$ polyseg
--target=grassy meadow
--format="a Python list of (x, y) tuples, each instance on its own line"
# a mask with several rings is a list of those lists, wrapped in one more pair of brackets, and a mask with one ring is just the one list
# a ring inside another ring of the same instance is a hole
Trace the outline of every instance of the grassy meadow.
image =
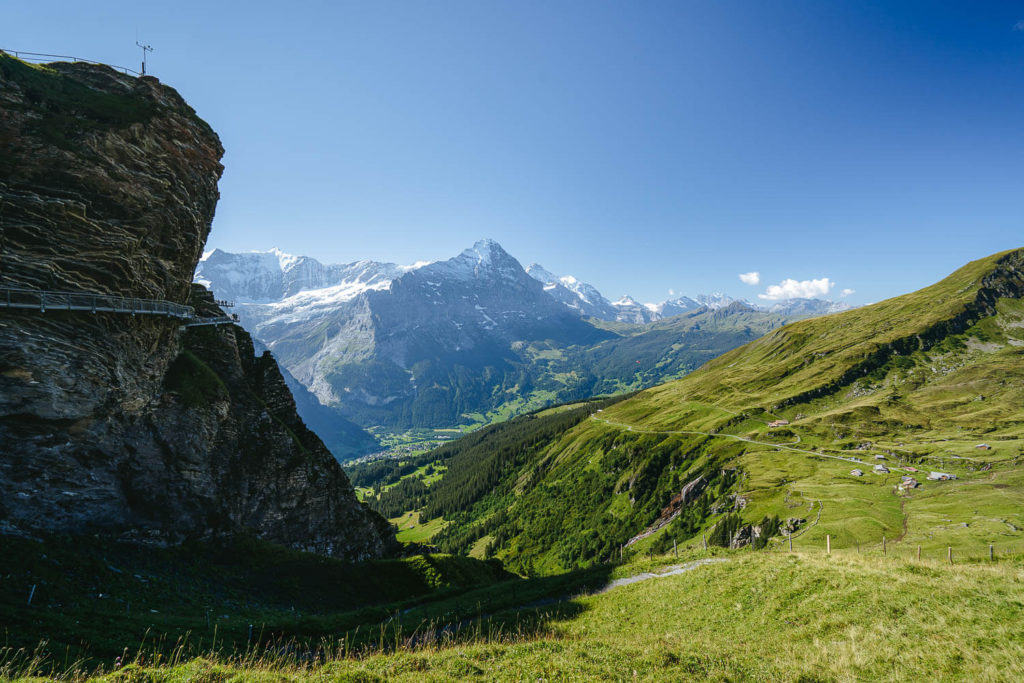
[(408, 512), (400, 517), (388, 520), (397, 527), (396, 537), (399, 542), (406, 543), (426, 543), (437, 533), (444, 528), (445, 522), (441, 517), (422, 523), (420, 521), (420, 515), (419, 511)]
[[(715, 551), (716, 563), (550, 604), (479, 615), (448, 631), (404, 615), (380, 629), (380, 638), (356, 648), (339, 637), (325, 636), (312, 651), (290, 651), (264, 646), (235, 651), (213, 648), (198, 657), (160, 659), (128, 652), (121, 670), (69, 665), (61, 674), (73, 680), (140, 681), (296, 681), (591, 680), (834, 681), (889, 680), (1010, 681), (1024, 678), (1024, 634), (1019, 627), (1024, 601), (1024, 563), (1020, 556), (950, 565), (943, 558), (918, 560), (845, 551)], [(660, 556), (615, 567), (607, 577), (631, 576), (644, 571), (658, 572), (709, 555), (691, 550), (680, 557)], [(8, 651), (0, 668), (0, 680), (28, 679), (33, 673), (28, 652), (20, 658)]]

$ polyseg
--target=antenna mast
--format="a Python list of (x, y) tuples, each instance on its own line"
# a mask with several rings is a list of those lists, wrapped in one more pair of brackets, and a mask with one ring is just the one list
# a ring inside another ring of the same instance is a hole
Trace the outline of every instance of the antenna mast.
[(136, 45), (142, 49), (142, 75), (145, 76), (146, 74), (146, 56), (147, 52), (152, 52), (153, 48), (149, 45), (145, 45), (136, 40)]

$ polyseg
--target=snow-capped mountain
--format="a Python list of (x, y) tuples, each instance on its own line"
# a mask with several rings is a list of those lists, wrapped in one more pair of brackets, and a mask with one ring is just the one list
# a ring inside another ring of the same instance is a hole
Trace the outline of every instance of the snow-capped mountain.
[[(723, 352), (789, 320), (838, 310), (843, 305), (814, 300), (773, 303), (772, 312), (720, 294), (683, 297), (648, 305), (626, 296), (612, 303), (594, 287), (571, 276), (556, 276), (535, 263), (526, 270), (494, 240), (482, 240), (451, 259), (405, 266), (367, 261), (328, 266), (310, 257), (289, 255), (276, 249), (264, 252), (232, 253), (216, 250), (204, 255), (194, 276), (220, 298), (234, 300), (242, 323), (318, 401), (299, 401), (300, 414), (311, 424), (330, 424), (322, 406), (361, 425), (441, 427), (464, 423), (467, 415), (528, 409), (555, 400), (569, 400), (609, 389), (646, 386), (707, 361), (712, 351)], [(655, 325), (612, 332), (590, 323), (589, 318)], [(339, 432), (338, 441), (352, 437)]]
[(526, 272), (543, 284), (546, 292), (560, 302), (584, 315), (608, 321), (628, 322), (638, 324), (643, 324), (700, 308), (701, 304), (687, 297), (680, 298), (655, 304), (642, 304), (627, 295), (614, 302), (609, 301), (594, 286), (579, 280), (571, 275), (557, 276), (536, 263), (527, 267)]
[(395, 277), (423, 266), (425, 261), (408, 267), (365, 260), (343, 265), (324, 265), (312, 258), (287, 254), (277, 249), (261, 252), (231, 253), (216, 249), (203, 255), (196, 271), (195, 280), (207, 286), (216, 283), (218, 297), (249, 303), (266, 303), (278, 301), (304, 291), (331, 288), (330, 298), (350, 298), (361, 292), (373, 289), (385, 289)]
[(563, 276), (555, 276), (538, 264), (534, 263), (527, 267), (526, 271), (529, 275), (543, 284), (546, 292), (558, 301), (572, 309), (579, 311), (581, 315), (590, 316), (606, 320), (615, 320), (617, 316), (617, 311), (612, 305), (596, 288), (589, 284), (578, 280), (571, 275)]
[(844, 302), (838, 302), (820, 299), (794, 298), (795, 299), (780, 300), (767, 307), (761, 308), (770, 312), (783, 314), (796, 317), (812, 317), (845, 311), (854, 308), (851, 304)]
[(736, 299), (719, 292), (708, 294), (698, 294), (694, 299), (699, 305), (707, 307), (714, 310), (728, 306), (737, 301), (752, 306), (754, 305), (744, 299)]
[(362, 423), (428, 426), (456, 424), (463, 413), (480, 411), (506, 400), (502, 389), (521, 385), (521, 359), (513, 347), (532, 343), (568, 345), (595, 343), (611, 334), (595, 328), (553, 297), (493, 240), (482, 240), (452, 259), (409, 266), (364, 261), (329, 267), (307, 257), (292, 257), (276, 251), (237, 254), (215, 251), (203, 258), (195, 274), (221, 298), (234, 298), (242, 324), (269, 348), (291, 373), (325, 405), (340, 408), (345, 415), (360, 416)]
[(702, 308), (721, 310), (737, 302), (751, 309), (800, 317), (809, 317), (848, 310), (853, 307), (847, 303), (818, 299), (794, 299), (777, 301), (767, 306), (758, 305), (745, 299), (737, 299), (722, 293), (699, 294), (693, 297), (682, 296), (657, 303), (641, 303), (627, 295), (613, 302), (608, 300), (594, 287), (571, 276), (556, 276), (538, 264), (533, 264), (525, 270), (533, 277), (544, 284), (545, 291), (559, 302), (583, 315), (591, 316), (602, 320), (644, 324), (687, 313)]
[(675, 299), (669, 300), (656, 304), (646, 304), (646, 307), (661, 318), (665, 318), (680, 315), (700, 308), (704, 306), (693, 298), (682, 296)]
[(616, 313), (615, 321), (626, 322), (637, 324), (644, 324), (652, 321), (660, 317), (649, 305), (642, 304), (637, 301), (628, 295), (624, 295), (612, 303)]

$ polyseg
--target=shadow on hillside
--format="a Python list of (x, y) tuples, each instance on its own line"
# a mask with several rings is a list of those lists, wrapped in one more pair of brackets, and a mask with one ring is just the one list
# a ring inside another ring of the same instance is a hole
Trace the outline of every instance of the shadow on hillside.
[[(472, 642), (515, 642), (551, 635), (554, 623), (578, 617), (587, 608), (575, 598), (597, 591), (608, 584), (614, 565), (601, 566), (556, 576), (506, 581), (492, 585), (454, 591), (449, 590), (425, 597), (402, 609), (394, 608), (384, 620), (368, 620), (374, 610), (362, 610), (360, 619), (354, 613), (306, 618), (294, 629), (274, 629), (261, 639), (264, 648), (280, 647), (283, 642), (297, 647), (293, 654), (300, 658), (328, 659), (354, 652), (385, 651), (454, 645)], [(340, 629), (343, 620), (348, 628)]]
[(575, 618), (584, 608), (570, 599), (606, 585), (613, 564), (562, 575), (529, 579), (513, 578), (496, 563), (443, 555), (351, 564), (247, 540), (195, 543), (162, 548), (87, 536), (59, 536), (31, 539), (0, 536), (0, 556), (4, 557), (5, 590), (0, 591), (0, 621), (5, 627), (8, 647), (32, 652), (44, 642), (43, 653), (51, 660), (79, 659), (88, 665), (110, 664), (125, 651), (169, 654), (178, 647), (184, 656), (247, 650), (300, 659), (343, 655), (357, 650), (402, 648), (483, 640), (510, 641), (544, 635), (553, 621)]

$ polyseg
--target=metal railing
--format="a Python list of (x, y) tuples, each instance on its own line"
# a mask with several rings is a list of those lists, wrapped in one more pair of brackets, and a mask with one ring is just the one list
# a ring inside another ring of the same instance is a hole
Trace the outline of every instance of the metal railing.
[(184, 324), (184, 327), (192, 327), (212, 325), (235, 324), (239, 322), (238, 316), (233, 314), (229, 316), (203, 317), (196, 317)]
[(187, 320), (197, 319), (193, 307), (162, 300), (131, 298), (80, 292), (67, 292), (36, 290), (17, 288), (0, 288), (0, 308), (25, 309), (44, 312), (56, 310), (69, 311), (107, 312), (137, 315), (156, 315)]
[(127, 75), (132, 75), (137, 77), (143, 75), (139, 72), (127, 67), (119, 66), (72, 56), (30, 52), (13, 50), (4, 48), (0, 48), (0, 52), (6, 53), (27, 62), (40, 63), (47, 63), (58, 60), (76, 62), (107, 66), (116, 70), (121, 71)]

